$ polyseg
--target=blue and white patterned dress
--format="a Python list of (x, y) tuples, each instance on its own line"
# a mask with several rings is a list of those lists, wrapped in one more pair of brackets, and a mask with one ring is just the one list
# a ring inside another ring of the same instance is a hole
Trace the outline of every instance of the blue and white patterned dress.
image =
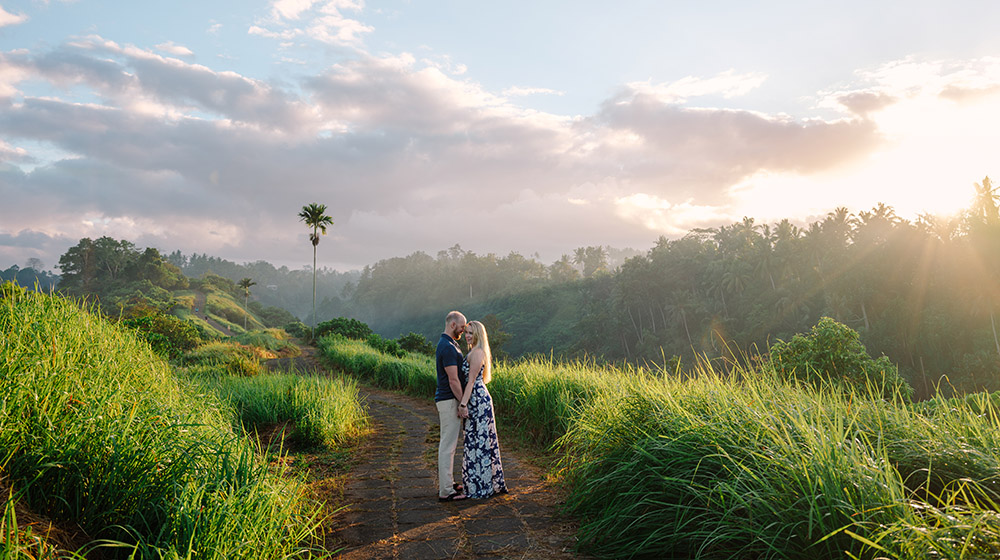
[[(464, 456), (462, 470), (462, 476), (466, 494), (472, 498), (486, 498), (499, 493), (507, 493), (501, 460), (492, 399), (482, 378), (485, 365), (477, 375), (467, 407), (469, 416), (464, 422)], [(462, 366), (468, 380), (470, 364), (466, 360)]]

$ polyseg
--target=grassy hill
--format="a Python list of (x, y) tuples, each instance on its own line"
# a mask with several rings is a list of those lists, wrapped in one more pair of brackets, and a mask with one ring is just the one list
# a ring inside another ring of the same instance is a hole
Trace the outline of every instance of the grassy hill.
[(8, 493), (3, 520), (4, 557), (37, 557), (68, 544), (44, 537), (24, 521), (49, 522), (74, 534), (81, 553), (103, 544), (105, 557), (166, 558), (264, 558), (310, 557), (320, 508), (306, 497), (303, 481), (269, 462), (266, 453), (249, 434), (265, 422), (288, 422), (300, 425), (303, 440), (310, 444), (336, 445), (359, 435), (366, 421), (353, 384), (293, 375), (234, 378), (216, 355), (175, 370), (133, 331), (80, 308), (74, 301), (23, 290), (7, 283), (0, 290), (0, 444), (0, 480)]

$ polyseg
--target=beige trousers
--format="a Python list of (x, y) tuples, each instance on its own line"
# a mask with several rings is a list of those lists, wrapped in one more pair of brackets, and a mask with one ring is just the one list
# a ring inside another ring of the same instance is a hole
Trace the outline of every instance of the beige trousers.
[(462, 419), (457, 417), (458, 402), (455, 398), (436, 402), (440, 421), (440, 439), (438, 456), (439, 492), (439, 497), (446, 497), (453, 493), (454, 476), (453, 467), (458, 440), (462, 433)]

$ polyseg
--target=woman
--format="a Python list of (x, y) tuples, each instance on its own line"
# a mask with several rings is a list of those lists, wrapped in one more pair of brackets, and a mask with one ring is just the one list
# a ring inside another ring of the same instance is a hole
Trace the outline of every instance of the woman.
[(459, 406), (459, 416), (467, 411), (464, 432), (464, 454), (462, 474), (466, 496), (472, 498), (486, 498), (499, 493), (507, 493), (505, 484), (496, 429), (493, 401), (485, 385), (491, 380), (491, 355), (485, 326), (478, 321), (472, 321), (466, 326), (465, 335), (470, 350), (463, 364), (463, 368), (467, 381)]

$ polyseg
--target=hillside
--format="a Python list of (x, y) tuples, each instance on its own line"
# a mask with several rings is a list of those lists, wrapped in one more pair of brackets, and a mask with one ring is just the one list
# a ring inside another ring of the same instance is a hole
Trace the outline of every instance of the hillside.
[[(359, 434), (365, 422), (352, 384), (297, 376), (259, 376), (249, 379), (232, 377), (231, 373), (247, 371), (227, 364), (217, 349), (204, 358), (192, 357), (186, 368), (174, 369), (141, 338), (141, 333), (106, 319), (68, 299), (31, 292), (6, 283), (0, 290), (0, 387), (5, 399), (0, 413), (0, 445), (3, 484), (11, 492), (6, 504), (6, 553), (52, 550), (50, 546), (84, 550), (117, 542), (120, 546), (103, 549), (107, 557), (190, 557), (197, 550), (200, 558), (281, 559), (293, 555), (309, 558), (318, 508), (306, 498), (303, 482), (269, 460), (260, 445), (242, 430), (264, 430), (258, 422), (298, 425), (309, 445), (336, 445)], [(291, 416), (257, 420), (241, 411), (258, 401), (280, 404), (284, 398), (296, 404), (280, 408)], [(50, 521), (55, 524), (57, 536), (50, 543), (38, 535)], [(233, 345), (237, 366), (244, 351)], [(26, 522), (42, 523), (33, 530)]]

